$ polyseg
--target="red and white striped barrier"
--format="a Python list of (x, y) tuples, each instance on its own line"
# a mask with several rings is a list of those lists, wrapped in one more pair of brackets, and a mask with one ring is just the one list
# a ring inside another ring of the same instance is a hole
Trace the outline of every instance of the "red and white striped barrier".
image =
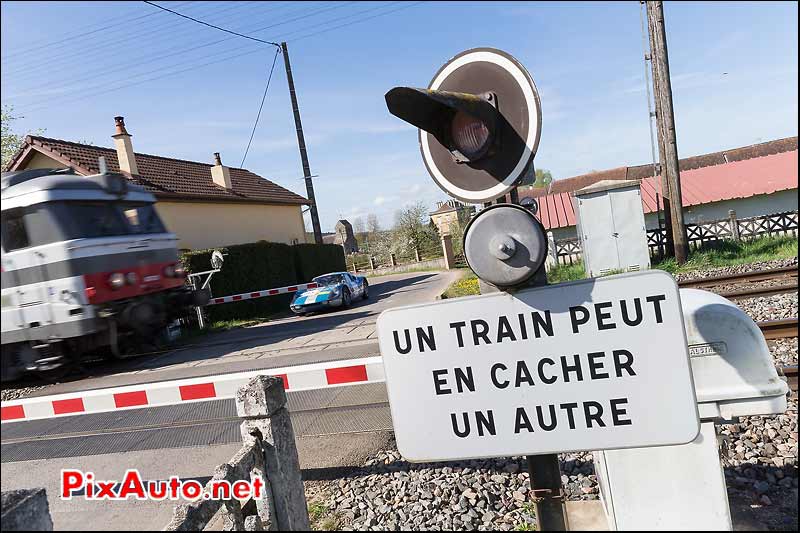
[(319, 287), (317, 283), (312, 282), (310, 283), (290, 286), (272, 289), (263, 290), (216, 298), (212, 298), (207, 305), (214, 305), (259, 298), (281, 294), (291, 293)]
[(4, 423), (148, 407), (233, 398), (237, 390), (256, 375), (267, 375), (281, 377), (286, 390), (304, 390), (363, 383), (385, 381), (383, 364), (380, 355), (375, 357), (336, 361), (299, 366), (259, 370), (237, 373), (110, 388), (16, 400), (0, 403), (0, 421)]

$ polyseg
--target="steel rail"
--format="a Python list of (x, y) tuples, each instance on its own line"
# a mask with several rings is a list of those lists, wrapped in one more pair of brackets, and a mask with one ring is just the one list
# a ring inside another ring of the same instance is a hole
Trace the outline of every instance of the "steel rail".
[(779, 374), (785, 376), (789, 385), (791, 391), (796, 393), (798, 390), (798, 365), (790, 365), (788, 366), (779, 367)]
[(757, 324), (766, 339), (768, 340), (788, 338), (796, 338), (798, 335), (798, 317), (793, 318), (774, 320), (758, 322)]
[(798, 266), (789, 266), (752, 272), (724, 275), (679, 281), (679, 286), (683, 288), (700, 288), (711, 287), (721, 285), (743, 283), (788, 278), (797, 278), (798, 274)]
[(762, 297), (798, 291), (798, 285), (796, 281), (796, 282), (779, 285), (764, 287), (750, 288), (739, 290), (719, 292), (719, 295), (731, 300), (740, 300), (744, 299)]

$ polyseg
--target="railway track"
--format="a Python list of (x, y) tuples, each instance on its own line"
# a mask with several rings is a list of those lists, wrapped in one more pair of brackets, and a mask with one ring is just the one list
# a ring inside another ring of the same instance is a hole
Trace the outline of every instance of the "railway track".
[(798, 366), (796, 365), (789, 366), (779, 367), (780, 374), (786, 377), (789, 386), (791, 390), (796, 393), (798, 390)]
[(683, 288), (708, 288), (723, 285), (731, 285), (763, 281), (780, 280), (795, 280), (794, 287), (796, 290), (797, 284), (798, 270), (796, 266), (790, 266), (765, 270), (761, 271), (717, 276), (689, 280), (679, 281), (679, 286)]
[(766, 287), (748, 288), (740, 290), (719, 292), (718, 294), (730, 300), (739, 300), (751, 298), (755, 298), (787, 293), (788, 292), (797, 292), (798, 288), (797, 282), (790, 283)]
[(798, 335), (798, 318), (783, 319), (759, 322), (757, 324), (767, 340), (787, 338), (796, 338)]

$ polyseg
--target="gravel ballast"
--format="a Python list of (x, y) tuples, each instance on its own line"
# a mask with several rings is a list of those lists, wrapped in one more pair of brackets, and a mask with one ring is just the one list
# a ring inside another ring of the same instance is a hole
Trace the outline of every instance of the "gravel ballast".
[[(341, 529), (368, 530), (517, 530), (532, 527), (535, 523), (529, 498), (530, 485), (524, 458), (508, 458), (426, 465), (413, 465), (404, 461), (394, 447), (370, 459), (365, 466), (344, 479), (330, 482), (316, 497), (336, 516)], [(796, 530), (798, 511), (798, 455), (797, 395), (789, 399), (787, 411), (779, 416), (743, 417), (736, 423), (718, 426), (721, 459), (732, 504), (745, 506), (765, 525), (774, 530)], [(563, 486), (570, 500), (598, 499), (599, 491), (591, 452), (560, 454)], [(768, 342), (776, 364), (786, 364), (797, 359), (797, 338)]]
[(693, 280), (726, 275), (731, 275), (747, 273), (787, 267), (798, 267), (798, 257), (783, 259), (750, 263), (740, 265), (712, 268), (676, 274), (674, 276), (677, 281), (682, 281)]
[(796, 292), (742, 300), (735, 302), (735, 304), (747, 313), (755, 322), (783, 319), (794, 318), (798, 316), (798, 294)]

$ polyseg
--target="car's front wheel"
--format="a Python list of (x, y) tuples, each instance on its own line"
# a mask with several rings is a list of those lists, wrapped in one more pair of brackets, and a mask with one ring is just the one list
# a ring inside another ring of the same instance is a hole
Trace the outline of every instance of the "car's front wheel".
[(367, 300), (369, 297), (369, 286), (367, 281), (365, 280), (363, 284), (363, 292), (362, 296), (363, 300)]

